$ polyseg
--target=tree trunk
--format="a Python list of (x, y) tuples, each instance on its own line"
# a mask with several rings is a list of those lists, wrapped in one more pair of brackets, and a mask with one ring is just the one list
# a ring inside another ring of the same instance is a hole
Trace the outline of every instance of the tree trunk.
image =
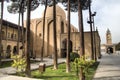
[(1, 57), (2, 49), (2, 33), (1, 35), (2, 31), (3, 17), (3, 8), (4, 4), (3, 1), (5, 0), (2, 0), (1, 5), (1, 13), (0, 26), (0, 64), (1, 66), (1, 61), (2, 55)]
[(27, 37), (26, 41), (27, 39), (26, 44), (26, 65), (27, 63), (26, 68), (26, 76), (30, 77), (31, 76), (30, 65), (30, 54), (29, 56), (30, 52), (30, 13), (31, 7), (30, 9), (31, 5), (31, 0), (27, 0), (27, 16), (26, 29), (26, 39)]
[(18, 33), (17, 46), (17, 54), (19, 54), (19, 48), (20, 36), (20, 15), (21, 13), (19, 11), (18, 23)]
[(91, 12), (91, 5), (90, 0), (89, 1), (89, 19), (90, 21), (89, 20), (90, 24), (91, 38), (91, 59), (94, 60), (94, 56), (93, 43), (93, 36), (92, 25)]
[[(84, 56), (85, 55), (84, 44), (84, 32), (83, 21), (83, 17), (81, 4), (80, 0), (78, 0), (78, 10), (79, 22), (78, 21), (79, 26), (80, 40), (80, 56)], [(80, 80), (85, 80), (85, 74), (83, 73), (83, 69), (81, 67), (80, 72)]]
[(53, 40), (54, 44), (54, 54), (53, 52), (54, 57), (53, 55), (54, 61), (54, 67), (52, 68), (57, 69), (58, 69), (57, 60), (57, 40), (56, 35), (57, 37), (56, 32), (56, 0), (53, 0), (53, 36), (54, 40), (53, 38), (54, 42)]
[(68, 30), (67, 43), (67, 52), (66, 65), (66, 72), (69, 73), (70, 71), (70, 0), (68, 0), (68, 14), (67, 19), (68, 17), (68, 23), (67, 21), (68, 25), (67, 23)]
[[(25, 54), (25, 44), (24, 43), (25, 39), (25, 35), (23, 34), (25, 34), (24, 27), (24, 13), (23, 10), (21, 14), (22, 18), (22, 48), (23, 46), (22, 51), (22, 55), (24, 58)], [(21, 6), (22, 4), (22, 9), (24, 9), (24, 6), (22, 2)], [(22, 0), (22, 1), (23, 1), (24, 0)]]
[(43, 61), (44, 48), (44, 40), (45, 28), (45, 19), (47, 6), (47, 1), (49, 0), (46, 0), (44, 13), (43, 22), (43, 35), (42, 46), (41, 57), (41, 61)]

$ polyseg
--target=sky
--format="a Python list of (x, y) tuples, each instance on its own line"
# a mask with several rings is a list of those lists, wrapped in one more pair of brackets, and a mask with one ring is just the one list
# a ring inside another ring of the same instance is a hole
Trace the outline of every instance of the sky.
[[(120, 0), (93, 0), (91, 5), (92, 13), (97, 12), (96, 16), (94, 17), (95, 23), (95, 28), (96, 26), (99, 32), (99, 34), (101, 38), (101, 43), (104, 44), (106, 43), (106, 32), (108, 28), (111, 32), (112, 37), (112, 41), (113, 43), (117, 43), (120, 42), (120, 38), (118, 37), (120, 37), (119, 33), (120, 29)], [(11, 14), (7, 12), (7, 5), (10, 5), (5, 2), (4, 5), (5, 5), (4, 8), (4, 15), (3, 17), (4, 19), (13, 23), (16, 23), (17, 25), (18, 18), (18, 14)], [(39, 6), (36, 10), (31, 12), (31, 17), (32, 19), (37, 18), (41, 18), (42, 16), (42, 14), (44, 10), (44, 6)], [(87, 10), (83, 11), (84, 32), (85, 31), (90, 31), (90, 25), (88, 24), (87, 23), (88, 18), (89, 20), (88, 10)], [(76, 12), (77, 13), (72, 12), (71, 15), (71, 24), (73, 24), (77, 29), (78, 27), (78, 13)], [(64, 10), (64, 8), (60, 3), (60, 5)], [(25, 14), (25, 20), (26, 18), (26, 12)]]

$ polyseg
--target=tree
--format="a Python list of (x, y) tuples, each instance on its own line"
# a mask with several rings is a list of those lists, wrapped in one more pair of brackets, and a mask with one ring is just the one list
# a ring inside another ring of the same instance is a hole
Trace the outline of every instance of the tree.
[[(88, 8), (88, 1), (86, 0), (80, 0), (82, 1), (78, 0), (78, 5), (73, 6), (74, 9), (74, 7), (77, 8), (73, 10), (77, 11), (75, 10), (78, 9), (78, 16), (79, 20), (78, 18), (79, 22), (78, 20), (79, 27), (80, 39), (80, 52), (81, 50), (80, 56), (84, 56), (85, 55), (84, 42), (84, 33), (83, 20), (83, 15), (82, 10), (84, 10)], [(80, 70), (80, 76), (81, 80), (85, 80), (85, 74), (83, 72), (82, 67)], [(75, 7), (78, 6), (78, 8)]]
[(25, 54), (25, 43), (24, 45), (25, 41), (25, 37), (24, 32), (25, 34), (24, 25), (24, 5), (22, 0), (21, 6), (22, 12), (21, 10), (22, 22), (22, 34), (21, 32), (22, 36), (22, 48), (23, 46), (22, 52), (23, 57)]
[(67, 15), (68, 14), (67, 18), (68, 20), (67, 25), (68, 29), (68, 33), (67, 44), (67, 56), (66, 63), (67, 61), (66, 66), (66, 71), (67, 73), (70, 72), (70, 30), (71, 32), (70, 27), (70, 0), (68, 0), (68, 8), (67, 6), (68, 10), (68, 11)]
[(26, 74), (28, 77), (31, 76), (30, 67), (30, 56), (29, 58), (30, 54), (29, 56), (30, 50), (30, 12), (31, 8), (30, 5), (31, 7), (30, 3), (31, 5), (31, 0), (26, 0), (28, 1), (27, 4), (27, 16), (26, 29), (26, 39), (27, 37), (26, 42), (26, 63), (27, 61), (26, 70)]
[(92, 16), (91, 9), (91, 0), (87, 0), (89, 1), (89, 19), (88, 23), (90, 24), (91, 38), (91, 59), (94, 60), (94, 55), (93, 42), (93, 33), (92, 24), (93, 22), (92, 21), (91, 14)]
[[(80, 52), (81, 50), (80, 56), (83, 56), (83, 58), (85, 54), (84, 43), (84, 33), (83, 20), (83, 16), (81, 15), (83, 15), (82, 11), (82, 7), (80, 6), (82, 6), (80, 0), (78, 0), (78, 12), (79, 22), (79, 26), (80, 40), (80, 49), (81, 47)], [(85, 74), (83, 72), (82, 68), (80, 68), (80, 77), (81, 79), (79, 80), (85, 80)]]
[(70, 72), (70, 30), (71, 32), (70, 27), (70, 16), (71, 4), (72, 4), (74, 0), (60, 0), (61, 3), (66, 7), (67, 7), (66, 10), (68, 10), (67, 15), (68, 15), (67, 18), (68, 21), (67, 22), (68, 33), (67, 40), (67, 52), (66, 65), (66, 71), (67, 73)]
[(66, 1), (62, 1), (62, 5), (63, 3), (65, 7), (67, 7), (66, 11), (67, 10), (68, 10), (67, 15), (67, 21), (68, 19), (67, 24), (68, 31), (67, 42), (67, 52), (66, 65), (66, 72), (69, 73), (70, 71), (70, 30), (71, 32), (70, 27), (70, 10), (71, 6), (70, 8), (71, 4), (70, 6), (71, 2), (72, 1), (68, 0)]
[[(54, 42), (53, 40), (54, 44), (54, 53), (53, 54), (54, 58), (53, 62), (54, 60), (54, 64), (53, 68), (56, 69), (58, 68), (57, 63), (57, 44), (56, 31), (56, 5), (58, 1), (56, 0), (47, 0), (47, 3), (46, 1), (42, 0), (41, 3), (41, 4), (46, 5), (46, 3), (48, 4), (47, 5), (51, 7), (52, 5), (53, 9), (53, 36), (54, 40), (53, 38)], [(45, 15), (46, 10), (44, 13)], [(43, 48), (43, 45), (42, 46)]]
[[(80, 40), (80, 52), (81, 50), (80, 56), (84, 56), (85, 55), (84, 42), (84, 33), (83, 20), (83, 15), (82, 10), (84, 10), (88, 9), (89, 4), (88, 6), (89, 3), (88, 0), (77, 0), (79, 1), (75, 0), (71, 0), (72, 3), (70, 3), (71, 7), (70, 8), (71, 11), (76, 12), (78, 11), (78, 15), (79, 21), (78, 20), (79, 24), (78, 22), (79, 26)], [(81, 68), (80, 72), (81, 70), (80, 75), (81, 80), (85, 80), (85, 74), (84, 76), (83, 71)], [(62, 1), (65, 2), (65, 0)], [(66, 8), (66, 3), (65, 6)], [(66, 10), (68, 10), (67, 8)]]
[[(26, 32), (26, 65), (27, 63), (26, 68), (26, 75), (29, 76), (31, 75), (30, 70), (30, 56), (29, 58), (30, 54), (29, 56), (30, 52), (30, 11), (32, 11), (36, 9), (39, 5), (39, 0), (10, 0), (12, 1), (12, 5), (8, 6), (7, 10), (8, 8), (8, 12), (13, 13), (19, 13), (20, 11), (24, 12), (27, 8), (27, 20), (26, 24), (27, 22), (26, 27), (27, 25)], [(24, 5), (23, 9), (20, 10), (20, 7), (22, 7), (18, 5), (22, 4), (23, 7)]]
[(56, 35), (57, 37), (56, 32), (56, 2), (57, 1), (53, 0), (53, 36), (54, 40), (53, 38), (54, 42), (54, 69), (57, 69), (58, 68), (57, 63), (57, 40)]
[[(44, 48), (44, 40), (45, 28), (45, 19), (47, 7), (47, 4), (48, 0), (47, 0), (44, 2), (45, 6), (45, 7), (43, 19), (43, 35), (42, 46), (41, 57), (41, 61), (43, 61)], [(43, 2), (42, 3), (43, 5)]]
[[(70, 6), (71, 7), (67, 7), (69, 4), (69, 3), (66, 2), (69, 0), (60, 0), (58, 1), (62, 2), (62, 4), (67, 8), (64, 10), (68, 10), (68, 13), (69, 13), (69, 8), (71, 12), (77, 12), (78, 10), (79, 18), (79, 26), (80, 36), (81, 42), (80, 43), (81, 49), (83, 52), (82, 51), (80, 55), (82, 55), (84, 52), (84, 37), (83, 30), (83, 26), (82, 13), (80, 12), (80, 8), (82, 10), (86, 10), (88, 7), (88, 1), (86, 0), (77, 0), (79, 1), (75, 0), (70, 0)], [(68, 52), (69, 52), (69, 47), (67, 51)], [(68, 31), (68, 35), (71, 35), (69, 33)], [(80, 4), (81, 4), (81, 5), (80, 6)], [(69, 19), (68, 20), (69, 22)], [(68, 44), (69, 46), (69, 43)], [(68, 54), (69, 54), (70, 53), (68, 53)], [(69, 15), (69, 14), (68, 14), (68, 15)]]
[(1, 35), (2, 31), (3, 17), (3, 8), (4, 4), (3, 1), (5, 0), (2, 0), (1, 3), (1, 13), (0, 26), (0, 64), (1, 66), (1, 61), (2, 55), (1, 57), (2, 49), (2, 33)]
[[(80, 37), (81, 41), (80, 39), (81, 43), (80, 41), (81, 50), (80, 48), (81, 54), (79, 55), (84, 57), (85, 55), (84, 41), (84, 33), (83, 20), (83, 15), (82, 10), (86, 10), (88, 7), (88, 2), (89, 4), (88, 0), (81, 0), (83, 1), (78, 0), (78, 9), (79, 23), (79, 27)], [(81, 80), (85, 80), (85, 74), (83, 72), (82, 67), (80, 70), (80, 74), (81, 78), (80, 76)]]

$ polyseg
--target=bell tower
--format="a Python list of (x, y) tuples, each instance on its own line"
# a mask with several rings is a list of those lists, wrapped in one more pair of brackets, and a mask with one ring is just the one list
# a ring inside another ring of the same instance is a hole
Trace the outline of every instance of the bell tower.
[(111, 33), (109, 29), (107, 29), (106, 36), (106, 44), (109, 44), (107, 45), (112, 44), (112, 40)]

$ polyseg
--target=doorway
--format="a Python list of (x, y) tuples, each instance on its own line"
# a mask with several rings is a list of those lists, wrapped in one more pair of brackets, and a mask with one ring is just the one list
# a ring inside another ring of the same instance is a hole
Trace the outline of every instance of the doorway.
[[(61, 56), (62, 58), (66, 58), (67, 54), (67, 39), (65, 38), (62, 42), (62, 43)], [(70, 39), (70, 44), (69, 49), (70, 47), (70, 52), (72, 52), (72, 41)]]
[(112, 54), (113, 52), (113, 48), (112, 47), (108, 47), (107, 50), (107, 51), (108, 54)]

